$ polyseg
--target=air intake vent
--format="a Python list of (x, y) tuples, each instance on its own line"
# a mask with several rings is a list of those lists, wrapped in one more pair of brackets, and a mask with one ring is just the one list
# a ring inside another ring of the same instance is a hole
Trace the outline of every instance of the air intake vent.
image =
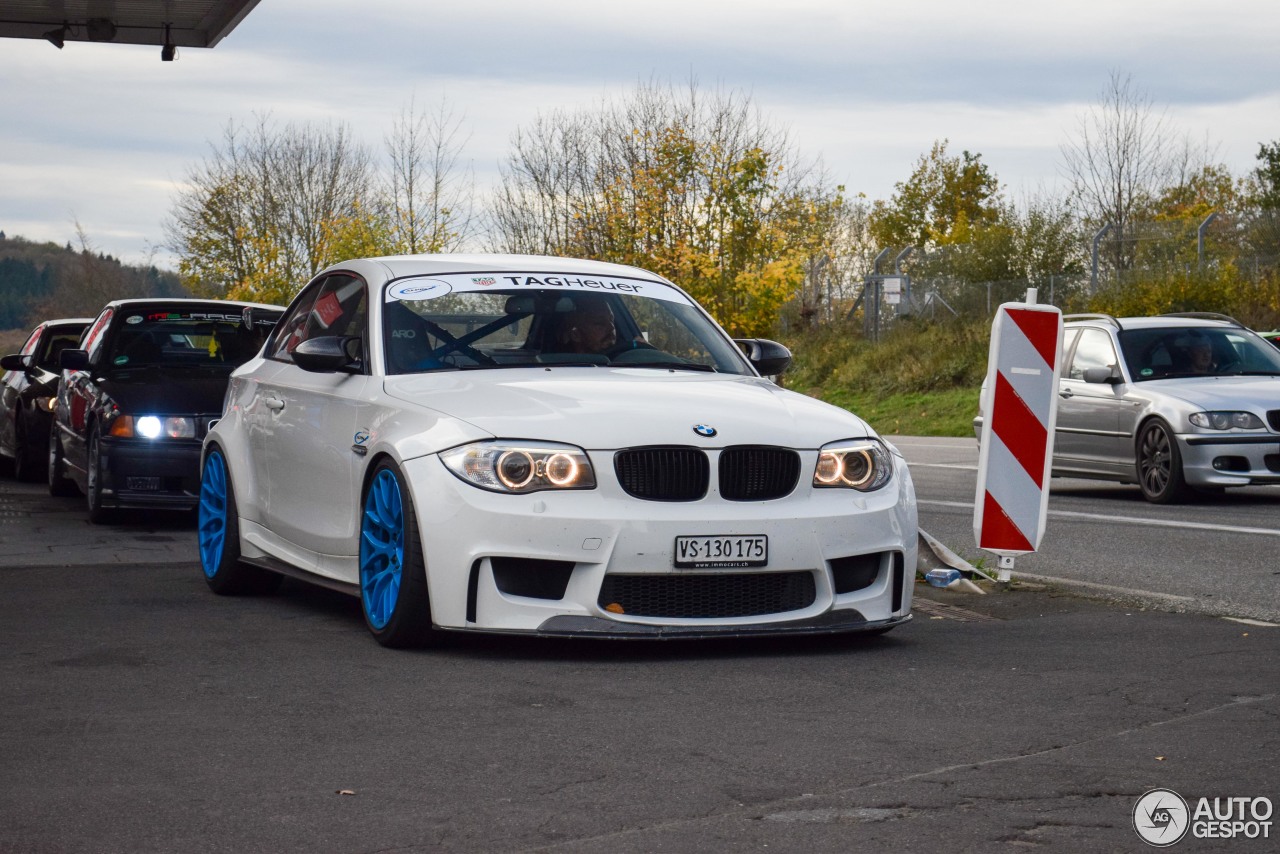
[(720, 493), (723, 498), (733, 501), (751, 501), (777, 499), (789, 495), (795, 488), (800, 474), (800, 459), (797, 453), (789, 449), (765, 446), (736, 446), (725, 449), (720, 456), (719, 465)]
[(636, 498), (657, 501), (695, 501), (706, 495), (709, 479), (709, 465), (706, 455), (700, 449), (682, 446), (654, 446), (622, 450), (615, 454), (614, 465), (617, 478), (624, 491)]
[(1275, 410), (1271, 410), (1267, 412), (1267, 419), (1270, 426), (1275, 431), (1280, 432), (1280, 409)]
[(784, 572), (780, 573), (677, 575), (606, 575), (598, 600), (602, 608), (636, 616), (701, 619), (744, 617), (783, 613), (810, 607), (817, 596), (812, 572)]

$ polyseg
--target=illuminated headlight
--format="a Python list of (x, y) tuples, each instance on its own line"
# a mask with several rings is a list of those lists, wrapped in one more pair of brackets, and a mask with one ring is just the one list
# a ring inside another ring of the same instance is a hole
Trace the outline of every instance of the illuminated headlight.
[(458, 477), (478, 487), (492, 491), (521, 494), (554, 489), (592, 489), (596, 485), (592, 467), (584, 451), (574, 446), (549, 443), (530, 443), (510, 441), (488, 441), (461, 446), (441, 453), (440, 457), (448, 469)]
[(874, 439), (861, 439), (831, 443), (821, 448), (813, 479), (813, 486), (821, 488), (849, 488), (865, 492), (873, 491), (886, 485), (891, 478), (893, 467), (891, 454), (884, 444)]
[(195, 420), (189, 417), (131, 416), (118, 416), (110, 428), (110, 435), (123, 438), (168, 439), (192, 439), (196, 437)]
[(1212, 411), (1210, 412), (1198, 412), (1190, 415), (1189, 419), (1192, 424), (1201, 428), (1216, 430), (1243, 429), (1262, 429), (1264, 425), (1260, 418), (1250, 412), (1232, 411)]
[(57, 397), (39, 397), (35, 399), (35, 405), (37, 409), (48, 412), (52, 412), (56, 411)]

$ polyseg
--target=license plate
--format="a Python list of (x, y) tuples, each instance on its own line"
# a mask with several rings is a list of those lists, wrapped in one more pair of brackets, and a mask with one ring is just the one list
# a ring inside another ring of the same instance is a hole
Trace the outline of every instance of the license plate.
[(723, 568), (765, 566), (768, 561), (768, 543), (766, 535), (712, 535), (708, 536), (676, 536), (674, 567), (679, 568)]

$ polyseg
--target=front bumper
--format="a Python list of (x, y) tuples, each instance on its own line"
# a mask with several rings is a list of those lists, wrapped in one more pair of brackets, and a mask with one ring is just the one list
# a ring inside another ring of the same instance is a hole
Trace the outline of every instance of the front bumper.
[(1231, 433), (1216, 435), (1204, 433), (1178, 435), (1177, 439), (1181, 453), (1185, 481), (1192, 486), (1226, 487), (1254, 485), (1280, 484), (1280, 435)]
[[(510, 495), (487, 492), (458, 480), (432, 455), (403, 464), (418, 516), (434, 623), (441, 628), (563, 636), (662, 638), (828, 633), (885, 629), (909, 620), (917, 541), (917, 510), (909, 472), (900, 457), (892, 484), (872, 494), (801, 486), (790, 496), (772, 501), (730, 502), (713, 494), (694, 502), (643, 501), (626, 495), (611, 476), (612, 459), (591, 454), (600, 484), (593, 490)], [(675, 569), (673, 555), (676, 536), (766, 535), (769, 542), (769, 562), (761, 568)], [(716, 600), (705, 591), (727, 589), (751, 602), (741, 610), (710, 608), (706, 614), (686, 607), (688, 599)], [(805, 594), (784, 596), (775, 610), (761, 588), (795, 588), (799, 581)], [(616, 591), (619, 583), (646, 600), (639, 609)], [(531, 578), (544, 567), (561, 581), (547, 586)], [(811, 472), (817, 452), (802, 468)]]
[(101, 441), (100, 460), (101, 493), (103, 506), (117, 508), (191, 509), (197, 506), (199, 498), (201, 441), (196, 440), (152, 440), (103, 437)]

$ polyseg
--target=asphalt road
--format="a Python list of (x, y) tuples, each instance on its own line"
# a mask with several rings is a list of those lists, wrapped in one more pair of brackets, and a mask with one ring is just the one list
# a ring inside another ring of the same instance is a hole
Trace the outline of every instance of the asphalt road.
[[(1014, 576), (1074, 584), (1078, 592), (1178, 610), (1280, 621), (1280, 566), (1274, 557), (1280, 553), (1280, 486), (1249, 487), (1198, 498), (1192, 503), (1172, 506), (1152, 505), (1143, 499), (1138, 487), (1097, 481), (1064, 478), (1051, 480), (1046, 531), (1037, 554), (1016, 558)], [(972, 519), (979, 451), (973, 439), (897, 437), (893, 438), (909, 461), (919, 498), (921, 527), (965, 558), (994, 568), (995, 558), (976, 550)]]
[[(356, 600), (289, 581), (276, 597), (240, 599), (213, 597), (200, 578), (190, 519), (138, 513), (109, 528), (89, 525), (80, 502), (7, 480), (0, 483), (0, 851), (171, 852), (559, 851), (563, 852), (1145, 850), (1130, 822), (1139, 795), (1158, 786), (1188, 798), (1265, 797), (1280, 803), (1276, 726), (1280, 710), (1280, 630), (1198, 613), (1206, 597), (1274, 614), (1276, 582), (1243, 571), (1216, 586), (1193, 578), (1204, 566), (1233, 567), (1237, 536), (1258, 566), (1275, 536), (1186, 527), (1186, 520), (1208, 518), (1238, 527), (1274, 528), (1275, 498), (1269, 492), (1167, 513), (1104, 485), (1056, 490), (1050, 508), (1092, 517), (1052, 516), (1041, 554), (1019, 559), (1017, 571), (1160, 595), (1026, 583), (981, 597), (919, 586), (915, 621), (885, 636), (738, 642), (601, 643), (458, 636), (436, 650), (385, 651), (366, 636)], [(973, 478), (960, 443), (901, 439), (914, 468), (925, 530), (974, 559), (970, 515), (954, 504), (972, 500)], [(1274, 842), (1186, 838), (1174, 850), (1266, 851)], [(1118, 577), (1130, 557), (1165, 570)], [(1125, 517), (1172, 521), (1173, 528), (1121, 521)]]

